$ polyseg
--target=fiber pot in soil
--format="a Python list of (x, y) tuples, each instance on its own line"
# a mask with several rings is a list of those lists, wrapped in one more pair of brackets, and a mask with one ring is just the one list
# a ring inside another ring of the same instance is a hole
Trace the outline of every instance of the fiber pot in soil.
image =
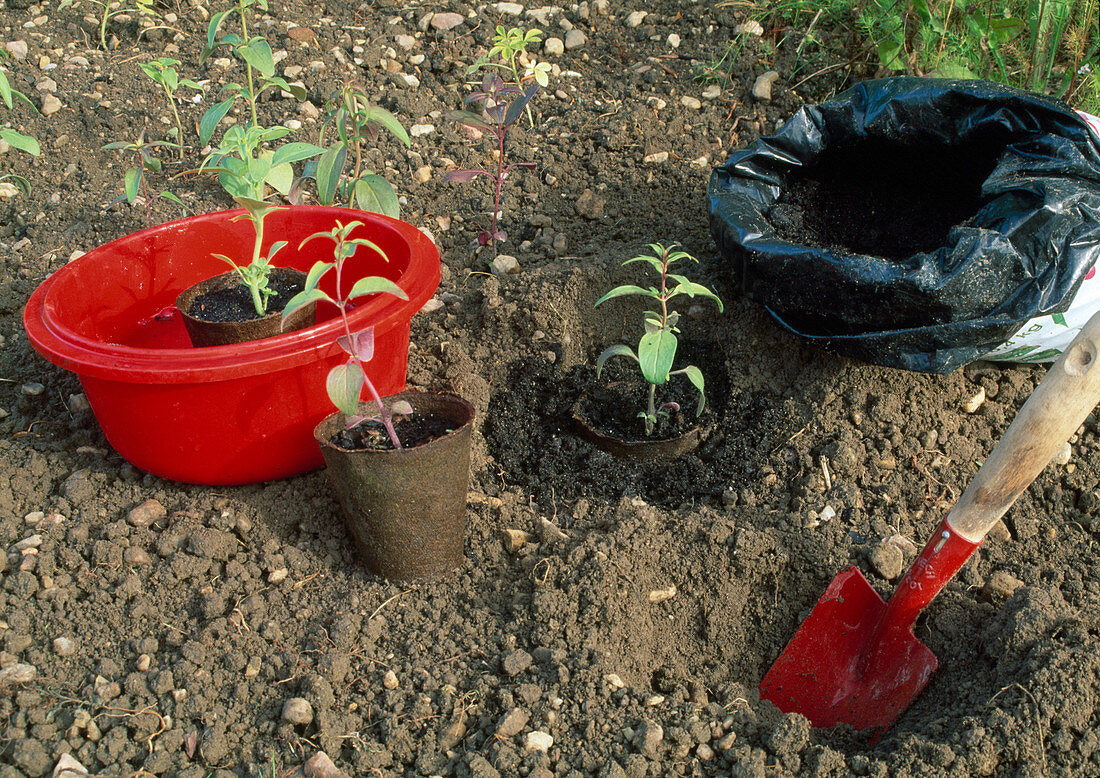
[(693, 403), (697, 399), (682, 391), (675, 398), (682, 409), (660, 417), (652, 435), (646, 437), (643, 423), (637, 416), (638, 409), (645, 406), (649, 385), (639, 381), (629, 382), (614, 382), (603, 388), (582, 394), (572, 407), (572, 417), (579, 436), (602, 450), (621, 457), (637, 461), (654, 461), (674, 458), (697, 448), (708, 426), (709, 415), (705, 411), (701, 421), (695, 417)]
[[(415, 411), (408, 421), (397, 424), (398, 437), (408, 440), (409, 431), (418, 426), (438, 436), (402, 449), (349, 448), (350, 444), (332, 439), (346, 427), (346, 416), (337, 411), (315, 427), (314, 436), (326, 462), (328, 473), (342, 507), (347, 527), (354, 539), (364, 562), (371, 571), (390, 580), (401, 581), (442, 578), (454, 571), (462, 562), (474, 407), (456, 395), (408, 391), (384, 399), (387, 404), (405, 399)], [(360, 404), (360, 416), (378, 416), (377, 403), (365, 402)]]
[(193, 285), (179, 295), (176, 304), (193, 345), (197, 347), (224, 345), (257, 340), (305, 328), (314, 324), (315, 303), (294, 311), (285, 322), (281, 322), (281, 313), (287, 301), (305, 286), (306, 273), (292, 268), (274, 268), (270, 274), (269, 286), (276, 292), (269, 300), (267, 313), (261, 317), (256, 315), (250, 291), (242, 283), (235, 272), (226, 272)]
[[(323, 460), (312, 440), (313, 427), (332, 410), (324, 385), (329, 371), (347, 358), (336, 342), (344, 327), (332, 306), (318, 306), (315, 325), (248, 344), (193, 348), (174, 302), (183, 288), (219, 273), (224, 265), (211, 255), (232, 246), (251, 245), (254, 228), (236, 210), (202, 215), (153, 227), (101, 246), (52, 273), (33, 293), (24, 311), (24, 325), (34, 348), (53, 363), (76, 373), (103, 433), (117, 452), (138, 468), (168, 479), (210, 485), (250, 483), (295, 475), (322, 466)], [(304, 237), (333, 228), (336, 220), (365, 222), (357, 233), (379, 245), (389, 257), (388, 264), (373, 252), (361, 252), (348, 261), (344, 293), (362, 276), (382, 275), (396, 282), (409, 296), (408, 302), (389, 294), (366, 297), (348, 316), (355, 331), (374, 326), (375, 352), (366, 370), (382, 394), (404, 390), (411, 317), (436, 290), (440, 277), (439, 253), (430, 239), (412, 225), (376, 214), (331, 207), (294, 206), (273, 211), (267, 219), (267, 236), (289, 242), (278, 256), (288, 266), (307, 271), (315, 261), (332, 256), (317, 240), (297, 250)]]
[(985, 354), (1008, 339), (1030, 318), (1065, 311), (1084, 277), (1100, 255), (1100, 143), (1079, 115), (1054, 99), (986, 82), (900, 77), (862, 83), (828, 103), (804, 107), (775, 134), (734, 153), (711, 177), (708, 189), (711, 229), (737, 284), (785, 327), (811, 342), (874, 364), (944, 374)]

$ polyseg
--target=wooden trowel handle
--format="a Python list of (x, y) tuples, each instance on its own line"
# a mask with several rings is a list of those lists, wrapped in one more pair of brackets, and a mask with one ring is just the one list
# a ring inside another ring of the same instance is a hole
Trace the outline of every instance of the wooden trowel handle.
[(1084, 325), (1068, 348), (1054, 364), (1024, 405), (946, 519), (952, 529), (970, 541), (979, 542), (1038, 475), (1077, 429), (1100, 400), (1100, 311)]

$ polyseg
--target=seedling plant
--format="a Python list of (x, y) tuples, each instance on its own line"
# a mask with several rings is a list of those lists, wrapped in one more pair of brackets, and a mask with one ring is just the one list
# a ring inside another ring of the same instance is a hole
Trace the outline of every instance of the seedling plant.
[(133, 206), (138, 197), (142, 197), (146, 211), (147, 225), (153, 226), (153, 204), (158, 199), (166, 199), (180, 206), (185, 207), (177, 195), (167, 190), (152, 192), (149, 186), (146, 171), (160, 173), (163, 168), (162, 161), (154, 154), (159, 147), (173, 147), (179, 145), (168, 141), (146, 141), (142, 130), (135, 142), (118, 141), (105, 144), (102, 149), (119, 151), (132, 158), (132, 164), (125, 172), (123, 181), (124, 193), (119, 199), (124, 199)]
[(464, 101), (464, 105), (481, 102), (481, 110), (478, 114), (468, 110), (449, 111), (446, 115), (450, 119), (472, 129), (490, 134), (495, 140), (497, 165), (495, 171), (483, 169), (460, 169), (449, 171), (443, 180), (459, 183), (467, 183), (483, 175), (493, 182), (493, 205), (489, 229), (477, 234), (476, 245), (491, 245), (491, 260), (497, 256), (497, 243), (507, 240), (507, 233), (498, 227), (503, 183), (515, 168), (535, 168), (535, 162), (506, 163), (506, 139), (509, 132), (540, 87), (538, 83), (532, 84), (525, 89), (507, 85), (496, 74), (488, 74), (483, 77), (480, 91), (473, 92)]
[[(104, 50), (108, 50), (107, 29), (111, 19), (123, 14), (137, 14), (141, 16), (159, 17), (154, 7), (154, 0), (134, 0), (133, 6), (128, 6), (123, 2), (116, 0), (88, 0), (94, 5), (100, 8), (98, 34), (100, 47)], [(58, 11), (77, 4), (80, 0), (62, 0), (58, 7)]]
[(316, 163), (308, 163), (305, 174), (316, 178), (318, 202), (325, 205), (341, 204), (398, 218), (400, 207), (395, 191), (386, 179), (363, 166), (363, 146), (376, 143), (382, 127), (408, 147), (412, 145), (408, 134), (395, 115), (380, 107), (372, 105), (361, 87), (346, 81), (329, 101), (332, 107), (320, 132), (319, 143), (325, 149)]
[[(10, 128), (0, 128), (0, 138), (14, 148), (33, 156), (38, 156), (41, 152), (40, 145), (36, 139)], [(12, 88), (9, 80), (5, 71), (0, 68), (0, 99), (9, 110), (13, 109), (16, 100), (23, 102), (37, 113), (37, 109), (27, 96), (21, 92)], [(25, 192), (29, 192), (29, 182), (21, 176), (11, 173), (0, 174), (0, 181), (10, 178)]]
[(624, 344), (613, 345), (599, 355), (596, 362), (596, 372), (599, 377), (608, 359), (617, 356), (627, 357), (638, 363), (643, 377), (649, 385), (647, 407), (637, 414), (643, 420), (647, 437), (652, 435), (659, 419), (680, 410), (679, 404), (674, 402), (656, 403), (656, 389), (667, 384), (671, 377), (681, 375), (687, 378), (700, 394), (695, 416), (701, 415), (705, 405), (704, 377), (700, 369), (692, 364), (673, 370), (678, 344), (680, 313), (669, 309), (669, 302), (680, 295), (708, 298), (716, 303), (720, 312), (724, 309), (721, 300), (708, 288), (690, 280), (686, 276), (669, 272), (672, 265), (683, 260), (699, 263), (696, 258), (677, 248), (678, 244), (667, 246), (657, 243), (649, 245), (653, 255), (642, 255), (626, 260), (621, 264), (646, 263), (655, 271), (659, 279), (658, 285), (645, 288), (635, 285), (617, 286), (594, 303), (597, 307), (608, 300), (626, 296), (641, 296), (655, 300), (655, 309), (643, 313), (644, 331), (636, 350)]
[[(547, 87), (549, 83), (550, 64), (532, 59), (528, 61), (521, 75), (517, 63), (520, 54), (525, 54), (527, 46), (542, 41), (543, 31), (537, 28), (533, 28), (525, 32), (518, 28), (508, 28), (498, 24), (492, 41), (493, 45), (487, 54), (479, 58), (467, 68), (467, 75), (471, 75), (487, 67), (494, 67), (510, 73), (512, 77), (512, 85), (523, 90), (523, 84), (532, 79), (542, 87)], [(528, 106), (527, 111), (528, 120), (533, 127), (534, 121)]]
[(179, 113), (176, 106), (176, 93), (180, 87), (186, 87), (201, 93), (205, 90), (202, 85), (189, 78), (181, 78), (176, 66), (180, 64), (178, 60), (165, 57), (161, 57), (140, 65), (141, 70), (155, 83), (161, 87), (173, 116), (174, 122), (173, 132), (180, 161), (184, 158), (183, 129)]
[[(303, 240), (299, 249), (315, 238), (325, 238), (333, 242), (333, 261), (317, 261), (310, 270), (304, 288), (288, 302), (283, 312), (283, 321), (296, 310), (312, 302), (327, 302), (337, 307), (342, 321), (344, 333), (336, 342), (348, 356), (347, 362), (332, 369), (326, 378), (326, 391), (333, 404), (346, 416), (346, 429), (351, 429), (367, 421), (379, 421), (394, 449), (403, 449), (393, 423), (394, 415), (411, 415), (414, 411), (409, 403), (400, 400), (387, 407), (363, 367), (374, 357), (374, 327), (352, 333), (348, 313), (354, 306), (353, 300), (370, 294), (387, 293), (407, 301), (408, 295), (392, 280), (378, 276), (369, 276), (358, 279), (345, 296), (334, 298), (319, 288), (320, 281), (329, 272), (335, 273), (335, 290), (343, 289), (342, 278), (345, 263), (362, 247), (370, 249), (388, 262), (388, 257), (382, 249), (369, 240), (351, 234), (364, 223), (355, 221), (344, 224), (338, 220), (331, 231), (314, 233)], [(381, 412), (378, 417), (366, 417), (358, 415), (358, 402), (364, 387)]]

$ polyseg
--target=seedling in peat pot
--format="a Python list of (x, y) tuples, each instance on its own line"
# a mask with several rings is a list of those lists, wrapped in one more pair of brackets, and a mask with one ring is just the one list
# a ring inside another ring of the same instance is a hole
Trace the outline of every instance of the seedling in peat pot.
[[(367, 421), (380, 421), (394, 449), (403, 448), (393, 424), (393, 415), (412, 415), (413, 408), (405, 401), (393, 402), (388, 409), (363, 367), (373, 359), (374, 343), (374, 327), (352, 333), (348, 317), (354, 299), (370, 294), (387, 293), (408, 301), (408, 295), (392, 280), (378, 276), (358, 278), (346, 296), (335, 299), (318, 287), (320, 280), (330, 271), (335, 272), (335, 289), (342, 290), (342, 275), (345, 262), (352, 257), (361, 246), (371, 249), (388, 262), (388, 258), (381, 248), (365, 238), (354, 238), (350, 235), (364, 224), (358, 220), (343, 225), (338, 219), (332, 231), (315, 233), (302, 241), (299, 248), (315, 238), (327, 238), (334, 243), (332, 262), (317, 261), (310, 270), (303, 290), (288, 301), (283, 312), (283, 321), (296, 310), (312, 302), (325, 301), (337, 307), (343, 324), (344, 333), (336, 342), (348, 355), (348, 362), (333, 368), (327, 376), (326, 390), (333, 403), (347, 418), (346, 428), (351, 429)], [(381, 411), (378, 417), (365, 417), (358, 415), (359, 399), (364, 386)]]
[(124, 199), (133, 206), (140, 194), (146, 210), (147, 225), (151, 227), (153, 223), (152, 211), (154, 202), (158, 199), (165, 199), (185, 208), (181, 200), (172, 192), (165, 190), (155, 193), (150, 190), (146, 171), (160, 173), (163, 167), (161, 160), (155, 156), (155, 150), (159, 147), (169, 147), (178, 145), (167, 141), (146, 141), (142, 130), (135, 142), (117, 141), (104, 145), (103, 149), (120, 151), (132, 157), (133, 165), (127, 169), (124, 175), (124, 194), (111, 203)]
[[(380, 128), (384, 128), (408, 147), (412, 145), (408, 134), (395, 115), (380, 107), (371, 105), (362, 88), (349, 82), (344, 82), (330, 100), (331, 108), (320, 131), (319, 144), (326, 146), (326, 132), (330, 127), (336, 136), (317, 160), (306, 165), (305, 176), (316, 178), (318, 201), (324, 205), (341, 204), (397, 218), (399, 214), (399, 202), (392, 186), (381, 176), (363, 167), (362, 156), (364, 144), (376, 142), (380, 134)], [(351, 170), (345, 172), (351, 155)]]
[(680, 409), (676, 402), (656, 403), (656, 388), (668, 382), (671, 376), (684, 375), (700, 392), (696, 416), (701, 414), (705, 405), (704, 380), (702, 372), (692, 364), (673, 371), (678, 344), (677, 340), (679, 313), (669, 309), (668, 302), (679, 295), (698, 296), (713, 299), (721, 312), (724, 308), (722, 302), (711, 290), (680, 275), (669, 272), (672, 264), (685, 259), (698, 263), (697, 259), (684, 251), (676, 250), (678, 243), (667, 247), (661, 244), (648, 244), (654, 255), (642, 255), (626, 260), (623, 265), (639, 262), (648, 263), (659, 275), (659, 286), (644, 288), (634, 285), (624, 285), (615, 288), (596, 301), (595, 306), (617, 297), (637, 295), (654, 299), (657, 306), (655, 310), (646, 311), (643, 316), (644, 332), (636, 350), (622, 344), (609, 347), (597, 357), (596, 370), (599, 377), (607, 360), (615, 356), (626, 356), (638, 363), (644, 379), (649, 383), (648, 402), (646, 409), (637, 414), (644, 420), (646, 436), (652, 434), (659, 418)]
[[(503, 183), (514, 168), (535, 168), (535, 162), (521, 162), (506, 164), (505, 140), (510, 130), (540, 87), (537, 82), (522, 90), (514, 86), (506, 85), (496, 74), (488, 74), (483, 79), (480, 91), (472, 93), (464, 101), (465, 106), (479, 101), (483, 106), (480, 115), (467, 110), (448, 111), (446, 117), (479, 132), (489, 132), (497, 142), (497, 165), (495, 173), (484, 169), (459, 169), (448, 172), (443, 180), (466, 184), (481, 175), (493, 180), (494, 186), (493, 207), (489, 229), (478, 234), (475, 245), (491, 244), (492, 254), (490, 261), (496, 257), (497, 243), (507, 240), (507, 233), (499, 229), (498, 224)], [(514, 98), (509, 104), (508, 98)]]

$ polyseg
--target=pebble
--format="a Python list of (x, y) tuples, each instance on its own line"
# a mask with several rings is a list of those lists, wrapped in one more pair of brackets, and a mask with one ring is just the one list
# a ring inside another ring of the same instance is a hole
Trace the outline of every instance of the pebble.
[(45, 513), (42, 511), (34, 511), (25, 515), (24, 519), (24, 523), (28, 525), (36, 525), (45, 518)]
[(430, 134), (436, 130), (435, 126), (431, 124), (412, 124), (409, 130), (410, 137), (419, 137)]
[(605, 200), (597, 195), (590, 189), (586, 189), (578, 198), (575, 204), (575, 209), (577, 213), (585, 219), (594, 220), (601, 218), (604, 214)]
[(498, 723), (496, 730), (496, 735), (501, 738), (510, 738), (520, 733), (527, 724), (530, 719), (530, 715), (522, 709), (517, 707), (513, 709), (502, 717)]
[(454, 28), (463, 22), (464, 18), (461, 14), (452, 12), (445, 12), (441, 13), (436, 13), (431, 16), (430, 23), (431, 27), (439, 31), (446, 31)]
[(40, 534), (34, 534), (15, 543), (10, 550), (21, 553), (28, 549), (37, 549), (42, 545), (43, 539)]
[(135, 664), (135, 667), (138, 672), (145, 672), (149, 670), (151, 666), (152, 660), (151, 656), (148, 654), (140, 654)]
[(282, 712), (282, 720), (295, 725), (308, 725), (313, 721), (314, 715), (313, 709), (308, 700), (299, 697), (295, 697), (287, 700), (284, 704)]
[(535, 536), (525, 531), (517, 529), (506, 528), (501, 530), (500, 535), (504, 549), (509, 553), (515, 554), (528, 543), (535, 539)]
[(1056, 452), (1052, 458), (1051, 463), (1061, 466), (1069, 464), (1072, 458), (1072, 448), (1071, 444), (1067, 442)]
[(714, 750), (710, 746), (705, 743), (701, 743), (697, 748), (695, 753), (701, 761), (709, 761), (714, 758), (715, 754)]
[(503, 15), (510, 16), (518, 16), (524, 12), (524, 6), (518, 3), (510, 2), (499, 2), (491, 5), (490, 7)]
[(984, 387), (980, 387), (977, 393), (971, 397), (964, 403), (963, 408), (966, 413), (971, 414), (976, 413), (985, 401), (986, 397), (986, 391)]
[(684, 95), (679, 102), (686, 108), (693, 110), (697, 110), (701, 108), (701, 101), (696, 97)]
[(902, 574), (904, 563), (904, 557), (902, 551), (898, 546), (887, 539), (882, 541), (871, 551), (869, 561), (873, 568), (884, 578), (892, 581)]
[(167, 514), (167, 510), (163, 504), (156, 500), (150, 498), (129, 511), (126, 518), (127, 523), (132, 526), (141, 528), (148, 527), (154, 523), (166, 518)]
[(665, 151), (659, 151), (646, 155), (643, 159), (644, 162), (648, 164), (663, 164), (669, 159), (669, 152)]
[(676, 585), (672, 584), (664, 589), (651, 590), (648, 595), (648, 601), (651, 603), (658, 603), (666, 601), (674, 597), (677, 592)]
[(722, 91), (721, 87), (716, 84), (711, 84), (706, 87), (702, 93), (702, 98), (709, 100), (717, 99), (721, 95)]
[(550, 37), (545, 40), (543, 44), (543, 52), (548, 56), (558, 56), (564, 53), (565, 47), (563, 40), (557, 37)]
[(515, 256), (500, 254), (492, 261), (491, 266), (492, 271), (496, 276), (514, 275), (520, 273), (520, 266)]
[(425, 183), (432, 178), (432, 169), (430, 165), (423, 165), (414, 170), (413, 177), (414, 181), (421, 183)]
[(255, 678), (259, 675), (262, 665), (261, 657), (254, 656), (249, 659), (243, 672), (244, 677), (247, 679)]
[(282, 567), (270, 572), (267, 577), (267, 582), (271, 584), (278, 584), (283, 582), (289, 576), (289, 569)]
[(390, 690), (398, 688), (399, 682), (395, 672), (392, 670), (387, 670), (383, 676), (382, 683), (384, 688)]
[(675, 33), (671, 33), (667, 38), (667, 43), (671, 48), (675, 49), (679, 47), (681, 43), (681, 39), (679, 35)]
[(52, 778), (76, 778), (76, 776), (89, 775), (89, 771), (75, 758), (70, 753), (64, 753), (57, 762), (51, 774)]
[(306, 761), (302, 768), (304, 775), (313, 778), (345, 778), (345, 774), (337, 768), (330, 757), (324, 751), (320, 751)]
[(614, 673), (611, 673), (604, 676), (604, 680), (615, 690), (621, 689), (625, 687), (625, 683), (619, 675)]
[(644, 756), (654, 760), (658, 758), (658, 749), (664, 737), (663, 729), (660, 724), (649, 720), (643, 720), (641, 724), (636, 728), (634, 742)]
[(5, 48), (12, 57), (16, 60), (24, 60), (27, 56), (29, 51), (27, 42), (23, 40), (17, 40), (15, 41), (11, 41), (5, 44)]
[(587, 39), (584, 33), (577, 29), (571, 29), (566, 33), (564, 41), (564, 46), (566, 50), (572, 50), (580, 47), (586, 44)]
[(22, 393), (26, 396), (41, 396), (45, 390), (45, 388), (43, 384), (39, 382), (29, 382), (22, 385), (21, 388)]
[(63, 106), (59, 98), (52, 94), (48, 93), (43, 96), (40, 110), (42, 115), (48, 117), (60, 110)]
[(69, 395), (68, 403), (69, 411), (75, 415), (82, 412), (90, 410), (90, 404), (85, 394), (81, 393), (77, 393)]
[(641, 25), (648, 14), (644, 11), (634, 11), (627, 15), (625, 23), (628, 28), (636, 28)]
[(413, 88), (419, 87), (421, 82), (416, 76), (410, 74), (400, 73), (395, 75), (395, 78), (406, 87)]
[(763, 26), (757, 20), (750, 20), (752, 21), (737, 25), (733, 29), (734, 34), (745, 34), (757, 36), (762, 36), (764, 32)]
[(4, 668), (0, 671), (0, 688), (6, 684), (19, 683), (28, 683), (34, 680), (37, 676), (38, 672), (36, 667), (32, 665), (23, 663), (16, 663)]
[(401, 34), (396, 36), (394, 40), (398, 47), (408, 50), (415, 46), (416, 40), (413, 36)]
[(150, 555), (142, 548), (136, 546), (132, 546), (125, 549), (123, 553), (123, 559), (124, 563), (137, 567), (149, 566), (152, 562)]
[(752, 90), (753, 97), (762, 102), (770, 102), (772, 98), (772, 90), (774, 83), (779, 79), (779, 73), (773, 70), (764, 73), (755, 80)]
[(667, 106), (667, 102), (662, 98), (655, 96), (648, 96), (646, 99), (647, 104), (651, 105), (657, 111), (663, 110)]
[(55, 654), (61, 657), (67, 657), (72, 656), (76, 653), (77, 647), (76, 642), (70, 638), (66, 637), (58, 637), (53, 640), (52, 644)]
[(553, 737), (547, 733), (536, 730), (527, 734), (525, 740), (524, 747), (525, 751), (547, 753), (553, 745), (554, 741)]

